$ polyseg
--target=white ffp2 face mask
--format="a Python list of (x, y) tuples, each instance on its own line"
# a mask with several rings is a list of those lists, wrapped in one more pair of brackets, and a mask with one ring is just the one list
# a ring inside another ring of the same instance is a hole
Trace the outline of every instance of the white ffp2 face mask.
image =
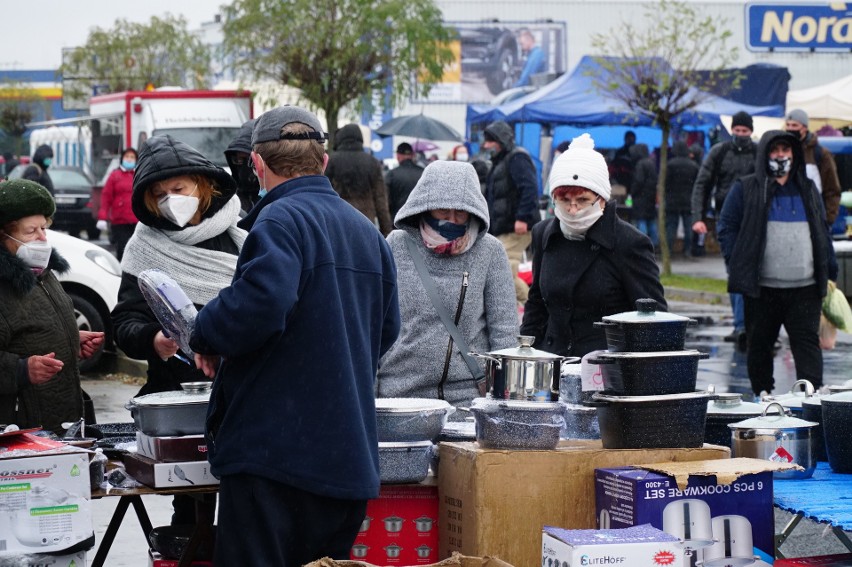
[(38, 270), (43, 270), (47, 267), (52, 252), (52, 248), (48, 242), (43, 240), (36, 240), (29, 242), (23, 242), (9, 235), (8, 237), (21, 245), (16, 252), (16, 256), (24, 262), (29, 267)]
[(580, 236), (585, 234), (603, 215), (603, 210), (596, 199), (594, 203), (574, 214), (569, 213), (557, 203), (554, 208), (554, 214), (560, 222), (560, 226), (562, 230), (566, 235)]
[(162, 215), (176, 225), (182, 228), (189, 222), (198, 210), (199, 204), (199, 199), (193, 195), (197, 189), (197, 184), (196, 187), (190, 195), (172, 194), (166, 195), (159, 199), (158, 204), (159, 209)]

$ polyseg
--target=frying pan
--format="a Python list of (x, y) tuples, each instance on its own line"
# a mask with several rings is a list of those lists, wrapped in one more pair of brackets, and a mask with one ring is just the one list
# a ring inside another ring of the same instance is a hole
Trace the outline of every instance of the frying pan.
[(156, 269), (149, 269), (141, 272), (138, 276), (138, 284), (144, 298), (162, 327), (164, 334), (175, 341), (185, 355), (192, 359), (194, 355), (188, 344), (197, 314), (197, 309), (179, 285), (168, 274)]

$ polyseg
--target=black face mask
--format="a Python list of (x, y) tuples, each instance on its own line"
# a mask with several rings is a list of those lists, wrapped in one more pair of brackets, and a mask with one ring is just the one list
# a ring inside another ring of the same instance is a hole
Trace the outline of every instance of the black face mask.
[(259, 182), (255, 174), (250, 167), (249, 156), (243, 159), (242, 156), (235, 156), (232, 154), (226, 154), (226, 160), (231, 170), (231, 174), (237, 185), (237, 189), (238, 193), (249, 196), (252, 203), (259, 201), (258, 192), (260, 188)]

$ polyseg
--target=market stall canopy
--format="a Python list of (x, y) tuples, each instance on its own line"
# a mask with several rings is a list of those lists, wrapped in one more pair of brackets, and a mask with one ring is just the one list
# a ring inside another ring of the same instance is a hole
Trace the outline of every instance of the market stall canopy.
[(787, 109), (803, 109), (812, 120), (816, 118), (821, 119), (832, 119), (852, 122), (852, 74), (827, 84), (801, 90), (789, 91), (787, 98)]
[[(584, 56), (571, 74), (563, 76), (527, 96), (496, 107), (485, 105), (468, 105), (467, 124), (505, 120), (509, 122), (536, 122), (554, 124), (613, 125), (650, 126), (654, 122), (651, 116), (628, 108), (626, 104), (610, 95), (599, 91), (594, 82), (594, 77), (605, 78), (607, 71), (591, 56)], [(784, 109), (781, 105), (752, 106), (734, 102), (709, 93), (702, 93), (703, 101), (690, 111), (682, 113), (675, 122), (680, 127), (694, 127), (719, 124), (719, 115), (730, 114), (743, 110), (754, 116), (783, 116)], [(619, 64), (621, 58), (605, 58)]]

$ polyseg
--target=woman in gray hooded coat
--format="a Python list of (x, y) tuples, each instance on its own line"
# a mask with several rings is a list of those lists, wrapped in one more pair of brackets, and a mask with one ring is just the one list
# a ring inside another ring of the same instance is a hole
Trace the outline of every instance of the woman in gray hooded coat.
[(442, 398), (455, 406), (469, 406), (472, 399), (484, 394), (484, 384), (478, 384), (454, 342), (446, 378), (442, 381), (449, 334), (428, 296), (406, 241), (416, 244), (412, 252), (420, 254), (447, 312), (454, 317), (458, 307), (464, 272), (468, 273), (469, 281), (457, 327), (472, 351), (486, 352), (515, 346), (519, 323), (512, 275), (506, 254), (499, 240), (488, 233), (489, 215), (476, 172), (470, 164), (462, 162), (436, 161), (426, 167), (422, 176), (395, 219), (396, 229), (387, 238), (396, 262), (402, 327), (399, 338), (382, 359), (378, 375), (378, 397)]

